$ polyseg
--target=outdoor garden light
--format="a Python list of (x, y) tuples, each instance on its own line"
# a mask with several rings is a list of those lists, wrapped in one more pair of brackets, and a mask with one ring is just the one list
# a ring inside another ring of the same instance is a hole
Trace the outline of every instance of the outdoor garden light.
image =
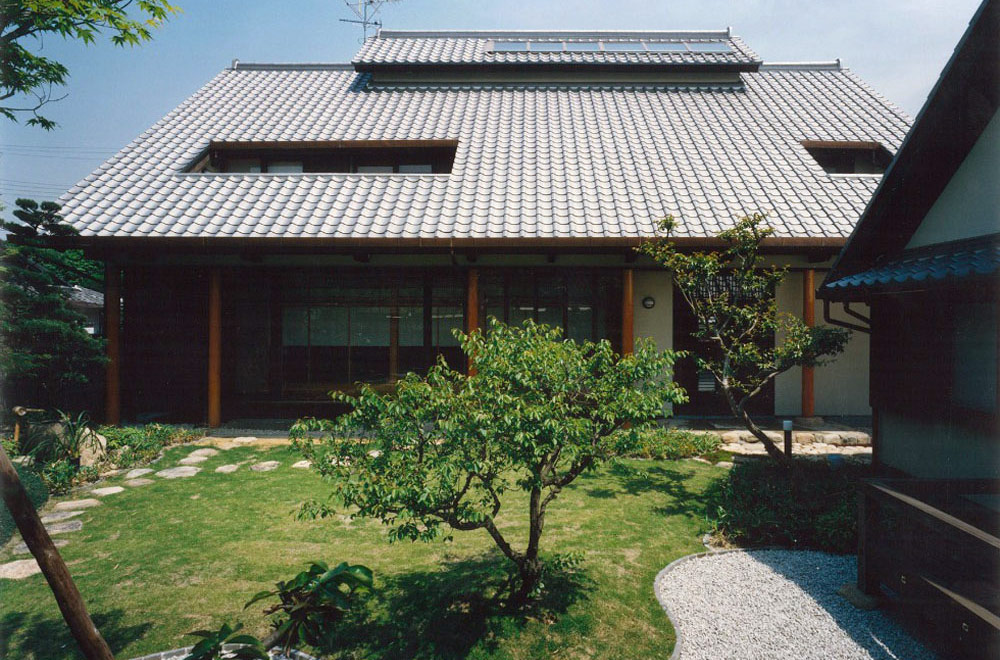
[(642, 304), (645, 309), (652, 309), (655, 305), (655, 300), (652, 296), (647, 296), (642, 299)]

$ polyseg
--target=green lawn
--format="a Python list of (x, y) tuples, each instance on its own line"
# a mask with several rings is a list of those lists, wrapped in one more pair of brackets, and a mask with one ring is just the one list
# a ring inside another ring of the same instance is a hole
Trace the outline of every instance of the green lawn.
[[(104, 505), (83, 513), (84, 530), (66, 536), (71, 542), (62, 552), (94, 619), (119, 659), (191, 644), (185, 632), (242, 620), (250, 631), (263, 636), (268, 626), (259, 606), (241, 609), (251, 595), (293, 575), (313, 559), (366, 564), (375, 571), (376, 589), (365, 610), (343, 625), (343, 657), (600, 658), (666, 657), (675, 643), (672, 628), (653, 595), (653, 581), (657, 572), (677, 557), (701, 550), (700, 537), (707, 530), (701, 497), (711, 481), (725, 474), (722, 469), (688, 461), (629, 461), (624, 469), (607, 468), (579, 479), (550, 506), (542, 546), (549, 552), (584, 551), (584, 561), (577, 575), (551, 580), (543, 608), (529, 617), (505, 614), (489, 599), (503, 575), (504, 562), (485, 532), (455, 533), (453, 542), (390, 544), (380, 524), (341, 516), (305, 522), (294, 517), (301, 501), (326, 495), (324, 484), (312, 471), (290, 468), (299, 458), (290, 447), (242, 448), (222, 452), (202, 465), (202, 472), (189, 479), (164, 480), (104, 498)], [(73, 643), (42, 575), (19, 581), (0, 580), (0, 658), (73, 658)], [(517, 538), (527, 537), (524, 498), (510, 496), (504, 506), (503, 526)], [(231, 475), (213, 473), (215, 466), (251, 460), (280, 460), (281, 468), (267, 473), (251, 473), (245, 465)], [(153, 467), (171, 467), (192, 449), (177, 446)]]

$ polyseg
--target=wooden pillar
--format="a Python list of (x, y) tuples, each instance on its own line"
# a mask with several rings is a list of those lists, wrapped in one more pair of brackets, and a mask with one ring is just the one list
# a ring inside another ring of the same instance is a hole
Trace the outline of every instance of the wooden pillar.
[(628, 268), (623, 270), (622, 277), (623, 284), (622, 301), (622, 354), (627, 355), (632, 354), (634, 350), (634, 273), (633, 269)]
[(121, 270), (115, 262), (107, 261), (105, 265), (104, 326), (107, 362), (105, 378), (105, 424), (116, 425), (120, 423), (120, 389), (121, 355), (120, 335), (121, 323)]
[[(466, 314), (466, 332), (470, 333), (479, 328), (479, 296), (478, 289), (479, 273), (477, 268), (470, 268), (467, 274), (467, 291)], [(469, 375), (474, 375), (475, 371), (472, 367), (470, 359), (468, 367)]]
[[(815, 270), (808, 269), (803, 272), (803, 320), (806, 326), (811, 327), (815, 326)], [(801, 396), (801, 416), (806, 418), (815, 417), (814, 372), (814, 368), (805, 365), (802, 369)]]
[(222, 340), (221, 317), (221, 272), (217, 269), (211, 269), (209, 274), (208, 351), (208, 391), (207, 395), (208, 403), (208, 426), (214, 428), (221, 425), (221, 362)]

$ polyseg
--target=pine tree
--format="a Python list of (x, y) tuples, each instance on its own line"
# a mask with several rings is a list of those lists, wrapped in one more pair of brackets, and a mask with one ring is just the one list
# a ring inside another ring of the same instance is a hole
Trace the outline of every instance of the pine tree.
[(2, 256), (0, 295), (0, 369), (4, 385), (4, 397), (7, 404), (49, 408), (62, 406), (69, 390), (87, 383), (95, 368), (104, 363), (103, 342), (87, 333), (83, 316), (69, 307), (67, 291), (61, 286), (75, 283), (82, 269), (94, 272), (94, 266), (82, 261), (79, 254), (67, 254), (51, 247), (54, 238), (70, 236), (76, 233), (73, 228), (62, 223), (57, 203), (17, 199), (14, 220), (0, 220), (0, 226), (8, 233)]

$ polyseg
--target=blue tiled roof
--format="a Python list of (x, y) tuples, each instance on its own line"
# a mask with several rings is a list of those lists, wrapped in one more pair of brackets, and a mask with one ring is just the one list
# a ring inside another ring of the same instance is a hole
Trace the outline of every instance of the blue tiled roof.
[(823, 287), (828, 293), (860, 288), (886, 288), (909, 283), (926, 282), (936, 282), (945, 280), (989, 275), (1000, 270), (1000, 235), (983, 238), (977, 241), (936, 245), (933, 250), (921, 250), (917, 253), (903, 253), (896, 258), (871, 269), (843, 277), (832, 282), (825, 283)]

